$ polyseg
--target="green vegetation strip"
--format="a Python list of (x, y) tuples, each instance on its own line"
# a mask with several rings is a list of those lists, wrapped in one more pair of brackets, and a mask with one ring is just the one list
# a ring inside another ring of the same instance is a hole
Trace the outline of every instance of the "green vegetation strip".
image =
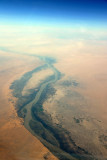
[[(43, 60), (46, 64), (37, 68), (34, 69), (34, 70), (27, 73), (18, 80), (14, 82), (11, 86), (11, 88), (13, 91), (13, 95), (18, 98), (18, 100), (16, 106), (17, 111), (19, 116), (24, 118), (24, 125), (26, 128), (28, 130), (35, 136), (39, 138), (42, 143), (56, 156), (60, 159), (63, 160), (74, 160), (78, 159), (82, 160), (92, 160), (92, 156), (88, 156), (89, 158), (87, 159), (86, 154), (90, 155), (85, 150), (77, 146), (76, 145), (74, 141), (72, 139), (69, 132), (64, 129), (59, 125), (53, 124), (53, 123), (50, 116), (44, 113), (43, 109), (43, 105), (44, 101), (48, 99), (48, 97), (53, 95), (54, 93), (55, 95), (55, 90), (52, 86), (55, 82), (61, 78), (61, 74), (60, 73), (52, 64), (56, 62), (52, 58), (42, 57), (38, 57)], [(50, 68), (53, 72), (54, 74), (43, 81), (42, 82), (38, 87), (38, 92), (35, 91), (35, 87), (34, 89), (32, 89), (30, 96), (22, 96), (22, 91), (24, 87), (32, 76), (32, 74), (41, 71), (39, 70), (47, 69), (45, 68)], [(73, 147), (71, 148), (70, 143)]]

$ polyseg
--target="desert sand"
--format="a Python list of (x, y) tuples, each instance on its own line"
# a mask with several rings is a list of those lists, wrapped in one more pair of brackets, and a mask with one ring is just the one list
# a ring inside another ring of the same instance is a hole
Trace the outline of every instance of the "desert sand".
[(0, 57), (1, 61), (0, 66), (0, 159), (3, 160), (40, 160), (49, 159), (54, 160), (58, 159), (56, 158), (50, 153), (48, 149), (44, 147), (42, 143), (35, 137), (31, 135), (31, 133), (26, 130), (23, 125), (23, 121), (18, 117), (14, 106), (16, 99), (12, 97), (11, 91), (9, 88), (12, 82), (17, 79), (25, 73), (40, 65), (41, 61), (36, 58), (23, 55), (24, 56), (20, 56), (16, 54), (13, 54), (9, 53), (9, 55), (5, 52), (0, 52)]

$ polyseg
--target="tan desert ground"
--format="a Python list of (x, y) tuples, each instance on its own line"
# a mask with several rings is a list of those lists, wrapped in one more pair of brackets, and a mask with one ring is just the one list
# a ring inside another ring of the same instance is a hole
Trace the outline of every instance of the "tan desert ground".
[[(44, 80), (53, 75), (56, 71), (61, 73), (61, 77), (51, 85), (51, 90), (54, 94), (51, 95), (47, 98), (46, 96), (43, 106), (43, 114), (46, 114), (46, 118), (43, 117), (44, 123), (49, 117), (49, 121), (53, 126), (53, 128), (58, 129), (58, 133), (61, 137), (61, 140), (58, 139), (58, 144), (60, 140), (65, 146), (65, 150), (68, 149), (67, 152), (68, 154), (70, 149), (75, 151), (78, 147), (80, 149), (80, 153), (85, 153), (85, 159), (89, 160), (92, 159), (91, 156), (99, 160), (107, 160), (107, 91), (107, 55), (106, 53), (107, 47), (105, 42), (86, 42), (80, 41), (82, 42), (69, 41), (68, 39), (68, 43), (62, 40), (61, 41), (57, 40), (52, 40), (52, 46), (44, 45), (43, 46), (39, 45), (37, 51), (34, 47), (25, 48), (24, 53), (28, 50), (29, 54), (20, 54), (22, 48), (15, 48), (11, 54), (11, 51), (7, 52), (2, 50), (0, 52), (0, 156), (1, 160), (46, 160), (54, 160), (58, 159), (52, 153), (52, 148), (50, 146), (46, 148), (44, 144), (48, 144), (43, 141), (40, 143), (40, 139), (34, 136), (34, 131), (29, 132), (24, 123), (24, 119), (18, 116), (16, 108), (16, 103), (18, 99), (14, 97), (10, 88), (14, 81), (21, 80), (24, 74), (37, 68), (45, 64), (45, 63), (42, 59), (37, 57), (39, 51), (39, 55), (43, 57), (48, 57), (55, 58), (56, 62), (52, 65), (48, 64), (51, 68), (46, 68), (37, 72), (34, 72), (30, 78), (24, 86), (22, 92), (22, 96), (30, 96), (32, 90), (38, 91), (38, 86), (45, 82)], [(45, 132), (53, 139), (47, 139), (50, 140), (55, 139), (54, 134), (50, 132)], [(69, 133), (72, 138), (71, 142), (67, 136), (67, 133)], [(28, 113), (28, 122), (33, 119)], [(68, 158), (71, 160), (75, 159), (75, 154), (74, 157)], [(28, 107), (26, 104), (23, 110)], [(41, 133), (43, 131), (45, 127), (41, 129)], [(36, 133), (36, 124), (34, 128)], [(17, 49), (19, 49), (19, 53), (17, 53)], [(55, 53), (50, 54), (51, 51)], [(63, 130), (60, 131), (61, 126)], [(59, 153), (62, 150), (58, 150)], [(56, 49), (54, 52), (54, 47)]]
[(40, 65), (41, 63), (38, 59), (26, 56), (21, 56), (19, 57), (18, 55), (10, 54), (0, 51), (0, 160), (40, 160), (46, 160), (44, 159), (53, 160), (58, 160), (49, 151), (46, 147), (44, 147), (42, 143), (35, 137), (31, 135), (31, 133), (26, 130), (22, 124), (22, 120), (18, 117), (15, 109), (14, 106), (15, 99), (11, 96), (11, 92), (9, 88), (11, 84), (14, 80), (19, 78), (26, 72), (27, 72)]

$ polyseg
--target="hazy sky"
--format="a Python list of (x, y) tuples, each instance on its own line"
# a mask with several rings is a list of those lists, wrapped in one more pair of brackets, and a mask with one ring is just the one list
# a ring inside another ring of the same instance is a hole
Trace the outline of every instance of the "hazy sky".
[[(29, 52), (27, 53), (48, 54), (67, 53), (84, 52), (89, 52), (96, 53), (94, 52), (106, 53), (107, 35), (107, 0), (0, 0), (0, 50), (17, 52), (24, 53)], [(89, 50), (92, 49), (92, 51)]]
[(81, 23), (81, 24), (88, 25), (93, 25), (93, 27), (103, 26), (103, 27), (107, 25), (107, 0), (0, 0), (0, 24), (18, 24), (37, 25), (41, 24), (46, 25), (70, 25), (72, 24), (77, 25)]

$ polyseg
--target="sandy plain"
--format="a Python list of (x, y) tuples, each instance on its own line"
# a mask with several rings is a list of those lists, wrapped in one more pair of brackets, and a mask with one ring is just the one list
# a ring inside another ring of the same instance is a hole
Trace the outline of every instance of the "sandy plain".
[[(69, 56), (63, 55), (58, 59), (58, 63), (54, 65), (63, 75), (62, 79), (58, 82), (54, 86), (56, 90), (56, 94), (44, 103), (44, 111), (50, 114), (55, 124), (62, 124), (63, 128), (65, 128), (70, 131), (73, 139), (77, 145), (83, 148), (100, 160), (101, 159), (105, 160), (107, 157), (107, 139), (106, 141), (107, 133), (107, 78), (107, 54), (75, 54), (75, 56), (69, 54)], [(77, 86), (69, 85), (67, 86), (62, 84), (67, 81), (72, 83), (74, 80), (77, 84)]]
[[(92, 50), (80, 48), (79, 53), (72, 53), (65, 48), (65, 50), (61, 51), (54, 56), (57, 57), (57, 62), (55, 66), (64, 76), (60, 82), (56, 83), (54, 86), (57, 91), (54, 97), (45, 102), (44, 107), (45, 111), (49, 113), (53, 119), (54, 123), (62, 123), (64, 128), (68, 130), (72, 133), (72, 137), (75, 141), (77, 145), (88, 150), (92, 154), (96, 155), (100, 159), (107, 159), (107, 150), (105, 146), (107, 146), (107, 140), (105, 139), (107, 131), (107, 82), (107, 57), (106, 53), (102, 53), (103, 50), (99, 48), (96, 50), (92, 48)], [(6, 53), (1, 52), (0, 73), (0, 96), (1, 94), (0, 101), (0, 132), (1, 154), (4, 159), (3, 160), (8, 158), (18, 160), (30, 158), (33, 159), (36, 157), (38, 159), (44, 159), (45, 155), (49, 155), (49, 159), (55, 158), (43, 145), (26, 130), (22, 124), (22, 121), (18, 118), (15, 110), (14, 109), (14, 104), (7, 100), (11, 97), (9, 87), (12, 82), (20, 77), (25, 73), (35, 68), (35, 60), (38, 67), (41, 63), (41, 62), (31, 57), (29, 58), (26, 56), (18, 56), (11, 54), (11, 56)], [(63, 87), (59, 84), (69, 79), (74, 80), (79, 84), (77, 87)], [(77, 97), (73, 99), (72, 96), (75, 92), (82, 96), (83, 99)], [(64, 104), (68, 104), (67, 109), (63, 108)], [(69, 93), (72, 95), (67, 98), (67, 93)], [(60, 106), (55, 102), (60, 101)], [(75, 123), (79, 119), (80, 123)], [(82, 101), (85, 99), (87, 101)], [(104, 48), (104, 52), (106, 51)]]
[(16, 111), (14, 107), (14, 106), (16, 99), (12, 97), (11, 92), (9, 88), (12, 82), (17, 79), (24, 74), (24, 73), (29, 71), (40, 65), (41, 65), (42, 62), (38, 60), (38, 59), (31, 56), (20, 55), (16, 54), (7, 53), (2, 51), (0, 51), (0, 159), (3, 160), (35, 160), (40, 160), (49, 159), (56, 160), (57, 158), (52, 155), (47, 148), (45, 148), (37, 138), (32, 136), (24, 127), (22, 124), (23, 122), (17, 115)]

